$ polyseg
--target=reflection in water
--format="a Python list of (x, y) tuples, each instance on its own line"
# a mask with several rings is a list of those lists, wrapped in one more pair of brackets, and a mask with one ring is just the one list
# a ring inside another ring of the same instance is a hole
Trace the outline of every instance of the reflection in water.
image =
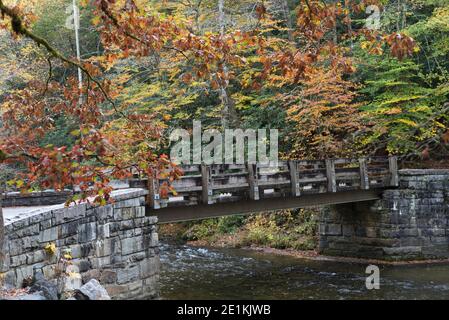
[(209, 249), (184, 246), (174, 246), (162, 244), (161, 249), (162, 270), (161, 275), (161, 294), (163, 299), (449, 299), (449, 265), (382, 266), (381, 267), (381, 290), (368, 291), (365, 286), (365, 270), (368, 265), (320, 261), (314, 261), (236, 249)]

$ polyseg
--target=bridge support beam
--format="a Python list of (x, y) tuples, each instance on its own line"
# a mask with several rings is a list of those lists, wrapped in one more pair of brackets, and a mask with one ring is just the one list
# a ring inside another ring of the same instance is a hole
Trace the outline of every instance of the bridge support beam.
[(217, 203), (210, 205), (205, 204), (194, 206), (165, 208), (158, 210), (152, 211), (150, 215), (157, 215), (160, 223), (172, 223), (205, 219), (231, 215), (242, 215), (273, 210), (314, 207), (328, 204), (343, 203), (347, 203), (361, 201), (368, 201), (380, 198), (379, 191), (372, 190), (368, 191), (355, 191), (335, 193), (328, 193), (316, 195), (304, 195), (300, 197), (272, 198), (267, 198), (256, 201), (252, 200), (250, 201), (246, 200), (237, 202), (229, 202)]

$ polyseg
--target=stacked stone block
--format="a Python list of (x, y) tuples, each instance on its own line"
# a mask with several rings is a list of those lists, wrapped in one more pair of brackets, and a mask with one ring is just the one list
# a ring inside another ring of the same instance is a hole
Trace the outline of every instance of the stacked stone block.
[[(83, 284), (94, 278), (99, 280), (113, 299), (149, 299), (158, 297), (159, 253), (158, 249), (157, 218), (145, 216), (145, 197), (147, 191), (139, 189), (130, 189), (112, 194), (115, 202), (102, 207), (82, 204), (67, 208), (60, 205), (52, 207), (47, 212), (35, 212), (30, 216), (24, 217), (5, 226), (7, 239), (5, 245), (6, 259), (0, 272), (5, 283), (18, 287), (22, 286), (24, 280), (33, 276), (38, 269), (49, 279), (58, 277), (63, 269), (60, 258), (67, 252), (71, 255), (70, 270), (79, 273)], [(56, 244), (56, 254), (51, 254), (44, 248), (50, 244)]]

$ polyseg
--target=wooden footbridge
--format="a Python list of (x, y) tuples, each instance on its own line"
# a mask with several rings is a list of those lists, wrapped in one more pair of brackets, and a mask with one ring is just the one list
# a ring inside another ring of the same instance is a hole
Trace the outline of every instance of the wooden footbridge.
[(165, 223), (194, 220), (230, 215), (251, 213), (264, 211), (366, 201), (379, 199), (382, 192), (385, 188), (397, 187), (399, 182), (397, 157), (373, 157), (358, 159), (346, 159), (279, 161), (275, 166), (255, 164), (245, 165), (195, 165), (183, 166), (184, 175), (172, 184), (177, 193), (171, 193), (167, 199), (161, 199), (160, 191), (166, 179), (133, 179), (128, 181), (128, 186), (149, 189), (148, 205), (152, 215), (158, 215), (160, 223)]

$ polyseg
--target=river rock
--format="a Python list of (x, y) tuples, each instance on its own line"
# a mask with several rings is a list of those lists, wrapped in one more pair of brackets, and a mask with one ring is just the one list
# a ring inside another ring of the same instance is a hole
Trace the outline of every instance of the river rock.
[[(5, 300), (21, 300), (38, 301), (49, 300), (44, 294), (43, 292), (35, 292), (33, 293), (27, 294), (19, 296), (9, 298), (5, 298)], [(1, 297), (0, 299), (1, 301)]]
[(104, 287), (100, 284), (98, 280), (94, 279), (92, 279), (78, 290), (76, 290), (75, 297), (78, 300), (111, 300), (111, 299), (108, 293)]
[(49, 300), (58, 300), (58, 289), (57, 285), (53, 282), (46, 280), (41, 272), (37, 272), (35, 275), (33, 284), (30, 288), (30, 293), (34, 293), (41, 292), (46, 299)]
[(64, 277), (64, 292), (71, 292), (80, 289), (82, 285), (82, 279), (78, 266), (74, 265), (69, 265), (66, 270), (67, 276)]

